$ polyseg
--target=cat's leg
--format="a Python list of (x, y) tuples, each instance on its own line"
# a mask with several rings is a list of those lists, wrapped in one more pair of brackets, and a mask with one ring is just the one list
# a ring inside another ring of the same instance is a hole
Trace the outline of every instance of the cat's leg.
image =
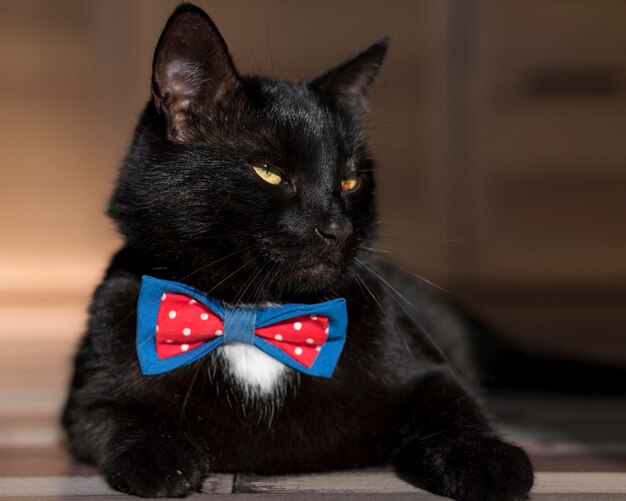
[(450, 497), (460, 501), (509, 501), (526, 499), (533, 482), (533, 470), (528, 457), (523, 450), (502, 440), (493, 429), (476, 399), (446, 370), (427, 376), (418, 387), (414, 398), (401, 414), (398, 432), (399, 446), (393, 455), (392, 462), (397, 469), (414, 477), (421, 486), (434, 493)]
[(104, 475), (110, 486), (119, 491), (143, 497), (183, 497), (201, 490), (203, 482), (208, 473), (208, 453), (199, 443), (172, 423), (168, 423), (152, 413), (110, 405), (92, 407), (88, 409), (71, 405), (71, 400), (62, 419), (67, 431), (74, 454), (80, 459), (96, 465)]

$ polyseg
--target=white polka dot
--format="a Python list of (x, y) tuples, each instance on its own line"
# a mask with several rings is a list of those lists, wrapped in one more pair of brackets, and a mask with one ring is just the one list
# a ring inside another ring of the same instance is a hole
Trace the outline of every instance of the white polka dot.
[(310, 318), (312, 320), (317, 320), (318, 316), (316, 315), (311, 315)]
[(171, 310), (169, 313), (169, 317), (170, 319), (174, 319), (176, 316), (176, 312), (175, 310)]
[(221, 336), (223, 333), (223, 331), (219, 329), (218, 328), (215, 332), (216, 337), (217, 336)]
[(296, 330), (301, 330), (302, 326), (303, 325), (299, 322), (295, 322), (293, 325), (293, 328)]
[(311, 338), (307, 338), (306, 341), (307, 344), (313, 344), (314, 342), (315, 341)]
[(209, 317), (210, 316), (206, 313), (202, 313), (200, 316), (201, 319), (203, 320), (207, 320)]
[(159, 326), (157, 324), (156, 326), (156, 332), (160, 331), (159, 330)]
[(277, 341), (281, 341), (283, 340), (283, 336), (280, 334), (276, 334), (274, 337), (275, 340)]
[(317, 346), (316, 349), (317, 352), (320, 352), (321, 350), (321, 346)]
[(173, 340), (169, 339), (167, 339), (166, 342), (168, 344), (172, 344), (173, 342)]
[(190, 305), (193, 305), (197, 303), (198, 302), (194, 299), (191, 299), (189, 302)]
[(162, 296), (162, 298), (160, 298), (164, 301), (165, 300), (167, 296), (166, 293), (163, 293)]
[(324, 332), (327, 334), (329, 333), (329, 328), (327, 327)]
[(183, 331), (182, 330), (184, 336), (189, 336), (191, 333), (191, 329), (189, 328), (184, 328)]
[(182, 344), (181, 347), (181, 351), (185, 352), (188, 351), (189, 347), (189, 345), (187, 344)]
[(300, 347), (296, 347), (294, 351), (295, 354), (297, 355), (301, 355), (303, 353), (303, 349)]

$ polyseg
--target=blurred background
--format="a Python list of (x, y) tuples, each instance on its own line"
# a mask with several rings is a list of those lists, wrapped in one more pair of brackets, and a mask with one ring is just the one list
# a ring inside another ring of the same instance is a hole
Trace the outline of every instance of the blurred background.
[[(532, 349), (613, 363), (626, 360), (626, 4), (623, 0), (403, 0), (316, 0), (198, 0), (219, 26), (242, 72), (259, 72), (296, 80), (317, 75), (383, 35), (393, 36), (393, 45), (373, 94), (369, 124), (372, 149), (379, 163), (381, 238), (377, 245), (386, 255), (461, 298), (510, 336)], [(0, 307), (1, 379), (3, 409), (18, 407), (56, 409), (60, 405), (72, 351), (82, 329), (89, 296), (120, 241), (103, 212), (137, 117), (150, 94), (150, 64), (157, 37), (177, 1), (129, 0), (1, 0), (0, 5)]]

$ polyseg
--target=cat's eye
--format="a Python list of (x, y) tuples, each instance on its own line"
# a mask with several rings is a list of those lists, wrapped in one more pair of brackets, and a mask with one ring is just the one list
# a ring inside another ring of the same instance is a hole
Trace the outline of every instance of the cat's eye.
[(260, 177), (265, 181), (270, 184), (274, 185), (278, 185), (282, 183), (285, 179), (285, 174), (283, 170), (278, 167), (266, 162), (256, 162), (249, 164), (259, 177)]
[(358, 173), (355, 171), (348, 174), (341, 179), (341, 187), (343, 191), (352, 191), (357, 188), (359, 182), (359, 178)]

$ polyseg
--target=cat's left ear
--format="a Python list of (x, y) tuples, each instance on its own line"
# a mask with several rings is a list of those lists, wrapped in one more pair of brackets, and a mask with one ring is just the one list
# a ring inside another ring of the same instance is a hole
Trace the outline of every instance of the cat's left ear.
[(340, 105), (354, 112), (368, 111), (368, 96), (371, 88), (379, 72), (390, 43), (390, 37), (385, 37), (353, 56), (345, 62), (312, 81), (310, 85), (328, 95)]
[(176, 9), (169, 19), (158, 42), (153, 61), (152, 87), (155, 106), (166, 117), (168, 138), (177, 142), (186, 142), (192, 134), (189, 126), (195, 116), (210, 114), (213, 108), (221, 101), (233, 93), (240, 86), (240, 80), (224, 40), (209, 16), (202, 9), (190, 4), (183, 4)]

